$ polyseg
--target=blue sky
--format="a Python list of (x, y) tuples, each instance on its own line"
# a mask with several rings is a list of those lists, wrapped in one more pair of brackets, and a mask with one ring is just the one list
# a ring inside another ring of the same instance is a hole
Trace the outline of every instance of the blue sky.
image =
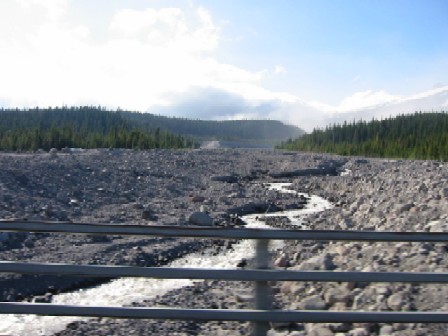
[(345, 112), (385, 104), (407, 101), (435, 89), (448, 86), (448, 2), (444, 0), (304, 1), (170, 0), (1, 0), (0, 6), (0, 106), (98, 105), (173, 115), (214, 119), (249, 118), (270, 118), (311, 127), (321, 124), (328, 114)]
[[(276, 89), (278, 88), (305, 95), (311, 99), (326, 99), (315, 92), (320, 88), (330, 87), (330, 92), (324, 92), (329, 101), (337, 102), (343, 94), (348, 95), (356, 90), (370, 89), (377, 90), (387, 89), (397, 93), (408, 94), (446, 80), (448, 65), (448, 2), (442, 1), (226, 1), (216, 5), (217, 1), (207, 1), (206, 5), (217, 18), (230, 21), (225, 27), (228, 39), (222, 43), (222, 54), (225, 59), (254, 71), (281, 63), (291, 76), (285, 76), (271, 85)], [(242, 36), (239, 42), (230, 40), (232, 36)], [(414, 79), (420, 83), (411, 83)]]

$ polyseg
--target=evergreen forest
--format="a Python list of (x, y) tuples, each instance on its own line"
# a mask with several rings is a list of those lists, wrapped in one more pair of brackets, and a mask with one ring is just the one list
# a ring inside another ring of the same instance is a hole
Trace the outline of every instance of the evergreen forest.
[(311, 133), (294, 140), (290, 139), (276, 147), (280, 149), (315, 152), (324, 152), (345, 155), (354, 155), (376, 157), (419, 159), (448, 160), (448, 112), (417, 112), (413, 114), (402, 115), (381, 120), (362, 121), (332, 125), (322, 129), (316, 129)]
[(304, 134), (304, 131), (297, 127), (292, 125), (286, 125), (279, 121), (275, 120), (220, 120), (222, 121), (179, 118), (161, 116), (145, 113), (131, 112), (123, 113), (123, 117), (146, 128), (156, 125), (161, 128), (180, 134), (202, 140), (218, 140), (241, 141), (253, 141), (268, 142), (277, 144), (290, 138), (295, 138)]
[(19, 151), (56, 148), (125, 148), (140, 149), (163, 148), (189, 148), (197, 146), (199, 140), (231, 140), (236, 141), (267, 144), (272, 146), (290, 138), (298, 137), (304, 133), (300, 128), (272, 120), (235, 120), (221, 121), (199, 120), (161, 116), (153, 114), (119, 110), (113, 111), (101, 107), (87, 106), (67, 107), (20, 109), (8, 109), (0, 108), (0, 150), (8, 150)]
[(24, 110), (14, 109), (0, 109), (0, 150), (25, 151), (41, 149), (48, 150), (52, 148), (62, 149), (66, 147), (71, 148), (119, 148), (142, 149), (165, 148), (192, 148), (195, 144), (194, 140), (157, 127), (151, 128), (143, 128), (127, 120), (118, 112), (107, 111), (97, 107), (75, 107), (65, 108), (31, 109)]

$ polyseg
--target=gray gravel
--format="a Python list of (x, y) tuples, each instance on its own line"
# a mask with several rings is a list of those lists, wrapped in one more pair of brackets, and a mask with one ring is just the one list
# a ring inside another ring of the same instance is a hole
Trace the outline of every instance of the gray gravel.
[[(303, 206), (303, 199), (266, 190), (260, 183), (282, 180), (292, 182), (294, 190), (319, 195), (335, 203), (335, 208), (308, 217), (308, 226), (317, 229), (412, 231), (446, 231), (448, 211), (448, 165), (440, 162), (347, 158), (314, 154), (286, 153), (263, 150), (155, 151), (95, 150), (51, 156), (47, 154), (0, 154), (0, 219), (19, 218), (150, 225), (154, 223), (185, 225), (193, 212), (207, 212), (216, 225), (227, 226), (242, 225), (235, 215), (255, 212), (272, 211)], [(84, 264), (161, 265), (193, 250), (228, 248), (223, 242), (188, 239), (176, 239), (40, 234), (3, 234), (0, 249), (2, 260), (65, 262)], [(279, 283), (274, 285), (275, 307), (285, 309), (374, 310), (394, 311), (403, 310), (448, 310), (448, 293), (446, 285), (372, 284), (348, 282), (339, 284)], [(410, 271), (445, 272), (447, 267), (447, 244), (290, 242), (284, 246), (283, 257), (287, 256), (291, 269), (362, 271)], [(75, 322), (58, 335), (248, 335), (250, 324), (206, 322), (145, 321), (98, 319), (87, 322)], [(210, 308), (243, 308), (251, 305), (249, 284), (205, 281), (135, 305)], [(446, 335), (446, 325), (402, 324), (292, 324), (272, 326), (271, 335), (383, 335)], [(0, 275), (0, 294), (3, 300), (29, 299), (34, 296), (81, 287), (100, 279), (80, 279), (14, 275)], [(289, 227), (289, 222), (281, 219), (268, 221), (272, 226)], [(331, 176), (345, 169), (349, 170), (345, 176)], [(313, 174), (323, 167), (329, 174)]]

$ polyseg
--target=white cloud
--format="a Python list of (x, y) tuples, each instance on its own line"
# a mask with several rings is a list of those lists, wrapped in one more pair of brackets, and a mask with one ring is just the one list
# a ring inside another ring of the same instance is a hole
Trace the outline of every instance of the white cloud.
[(388, 103), (399, 100), (402, 97), (394, 95), (388, 93), (384, 91), (376, 91), (368, 90), (366, 91), (358, 92), (348, 97), (344, 98), (336, 108), (339, 111), (346, 112), (377, 105), (382, 104)]
[[(244, 98), (264, 101), (274, 98), (281, 99), (283, 94), (276, 94), (261, 88), (260, 82), (264, 75), (263, 71), (251, 72), (232, 65), (219, 62), (214, 54), (219, 42), (219, 29), (214, 23), (208, 11), (202, 7), (147, 9), (139, 10), (124, 8), (117, 11), (109, 18), (108, 33), (103, 42), (93, 41), (91, 27), (84, 26), (72, 15), (69, 9), (77, 3), (66, 0), (12, 0), (0, 3), (0, 36), (7, 29), (6, 39), (0, 39), (0, 71), (2, 78), (0, 85), (0, 100), (12, 106), (99, 104), (105, 106), (144, 110), (156, 106), (173, 104), (173, 97), (192, 88), (214, 88), (237, 94)], [(15, 20), (6, 20), (13, 15)]]
[(286, 68), (280, 65), (276, 65), (274, 69), (274, 74), (276, 75), (281, 74), (285, 74), (287, 73)]
[(69, 0), (17, 0), (17, 2), (22, 9), (30, 14), (36, 14), (35, 11), (43, 11), (46, 19), (53, 20), (57, 20), (64, 16), (68, 10), (69, 4)]

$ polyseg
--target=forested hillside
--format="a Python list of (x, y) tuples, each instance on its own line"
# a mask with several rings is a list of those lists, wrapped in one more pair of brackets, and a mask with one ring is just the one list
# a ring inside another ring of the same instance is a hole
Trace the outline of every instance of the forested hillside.
[(248, 120), (214, 121), (196, 120), (158, 116), (151, 114), (126, 111), (109, 111), (100, 107), (84, 107), (38, 108), (24, 110), (14, 109), (0, 109), (0, 150), (29, 150), (70, 147), (94, 148), (103, 147), (130, 148), (146, 149), (151, 148), (173, 148), (194, 147), (198, 140), (230, 140), (255, 142), (277, 144), (286, 139), (299, 136), (303, 134), (302, 130), (294, 126), (286, 125), (278, 121), (266, 120)]
[(289, 140), (281, 144), (277, 148), (292, 150), (322, 152), (334, 153), (344, 155), (354, 155), (399, 158), (448, 160), (448, 114), (444, 112), (436, 113), (425, 113), (419, 112), (411, 115), (401, 115), (397, 117), (383, 120), (361, 121), (330, 126), (324, 129), (318, 129), (295, 140)]
[(107, 147), (140, 149), (163, 148), (181, 148), (194, 146), (194, 140), (173, 133), (156, 127), (151, 129), (139, 127), (128, 121), (119, 113), (104, 110), (100, 108), (88, 107), (74, 107), (70, 108), (58, 108), (21, 110), (0, 109), (0, 150), (30, 150), (71, 147), (92, 148), (102, 148)]
[(278, 143), (289, 138), (294, 138), (301, 135), (305, 132), (296, 126), (286, 125), (279, 121), (273, 120), (227, 120), (223, 121), (201, 120), (197, 120), (181, 118), (173, 118), (154, 115), (146, 113), (124, 112), (122, 114), (124, 118), (135, 122), (142, 126), (150, 127), (156, 125), (161, 128), (180, 134), (191, 136), (197, 139), (209, 140), (213, 139), (220, 140), (255, 140), (276, 142)]

